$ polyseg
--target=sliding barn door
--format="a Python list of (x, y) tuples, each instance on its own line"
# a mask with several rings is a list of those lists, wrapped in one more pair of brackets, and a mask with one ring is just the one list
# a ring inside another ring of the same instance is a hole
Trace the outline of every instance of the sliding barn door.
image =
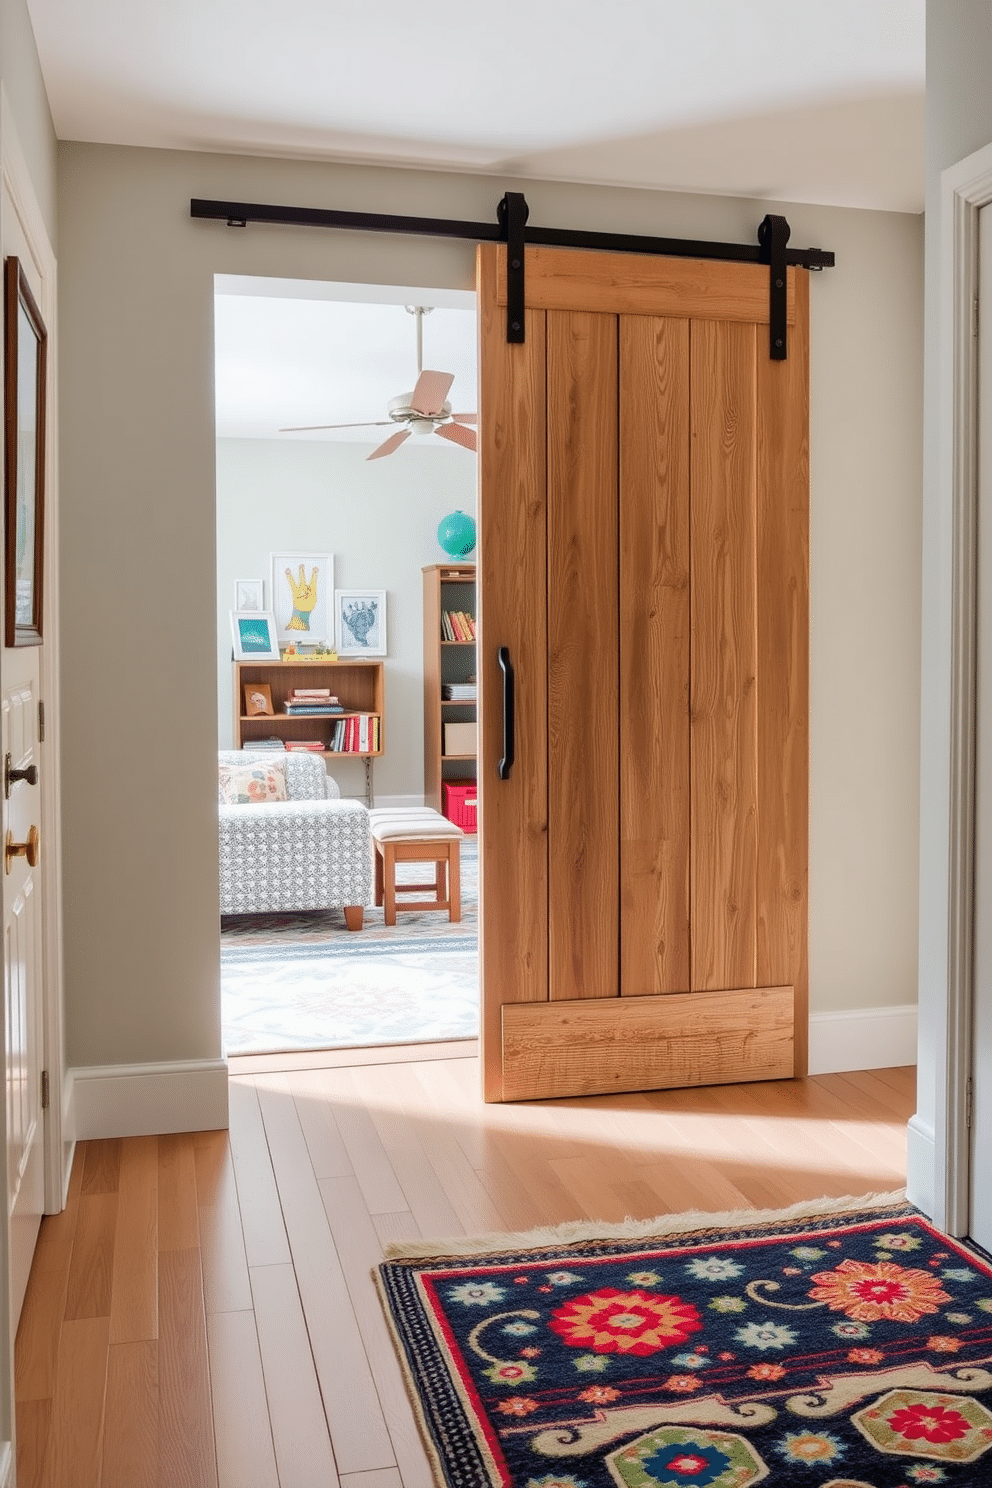
[[(526, 341), (512, 346), (505, 339), (505, 249), (479, 249), (480, 363), (480, 614), (483, 1063), (486, 1099), (523, 1099), (790, 1076), (806, 1064), (808, 359), (807, 274), (789, 269), (789, 358), (775, 363), (768, 356), (768, 271), (765, 267), (528, 248)], [(513, 765), (505, 772), (509, 697), (497, 654), (504, 648), (513, 672)]]

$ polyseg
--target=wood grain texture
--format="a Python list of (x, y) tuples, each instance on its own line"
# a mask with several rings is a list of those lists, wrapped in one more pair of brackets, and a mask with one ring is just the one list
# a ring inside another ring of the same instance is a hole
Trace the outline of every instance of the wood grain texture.
[(211, 1405), (202, 1276), (198, 1250), (162, 1250), (159, 1255), (159, 1425), (158, 1488), (216, 1488), (217, 1477)]
[(182, 1250), (199, 1248), (199, 1239), (194, 1140), (192, 1132), (159, 1136), (158, 1140), (158, 1175), (159, 1245), (162, 1250)]
[(201, 1263), (203, 1274), (205, 1307), (207, 1314), (247, 1310), (251, 1308), (251, 1292), (233, 1161), (227, 1131), (205, 1133), (206, 1140), (195, 1148), (196, 1177)]
[(299, 1293), (291, 1265), (253, 1268), (252, 1286), (262, 1366), (278, 1475), (280, 1484), (312, 1483), (334, 1488), (338, 1478)]
[(113, 1345), (109, 1348), (106, 1390), (106, 1414), (100, 1488), (156, 1488), (158, 1477), (158, 1345), (154, 1339)]
[(689, 692), (690, 670), (689, 635), (689, 321), (624, 315), (620, 322), (620, 583), (619, 610), (620, 749), (620, 994), (646, 995), (689, 991)]
[(756, 583), (755, 466), (756, 332), (753, 326), (694, 321), (691, 328), (692, 486), (691, 553), (692, 680), (691, 685), (692, 990), (755, 986), (756, 980), (757, 745), (756, 730)]
[(42, 1265), (36, 1250), (16, 1335), (15, 1356), (15, 1380), (18, 1400), (33, 1401), (49, 1399), (53, 1396), (58, 1354), (59, 1328), (65, 1313), (69, 1267), (69, 1253), (61, 1265)]
[[(250, 1084), (229, 1081), (229, 1099), (232, 1109), (231, 1122), (231, 1148), (236, 1180), (247, 1265), (282, 1264), (291, 1258), (256, 1091)], [(238, 1107), (236, 1120), (233, 1107), (236, 1102)]]
[[(479, 332), (478, 674), (480, 719), (479, 760), (481, 1049), (485, 1099), (501, 1100), (501, 1002), (543, 1000), (548, 996), (547, 687), (545, 316), (528, 307), (525, 344), (506, 343), (506, 315), (499, 306), (496, 246), (481, 245), (477, 257)], [(508, 646), (516, 674), (516, 763), (508, 780), (499, 780), (495, 769), (503, 751), (503, 694), (497, 651)]]
[(779, 362), (757, 357), (757, 777), (759, 830), (757, 841), (757, 979), (759, 984), (789, 980), (796, 986), (796, 1075), (807, 1069), (808, 989), (807, 917), (808, 913), (809, 606), (809, 394), (808, 273), (797, 277), (796, 324), (790, 335), (788, 360)]
[[(769, 276), (767, 266), (685, 258), (657, 258), (638, 254), (606, 253), (595, 250), (561, 249), (535, 246), (525, 249), (527, 307), (539, 310), (571, 310), (736, 321), (763, 325), (769, 322)], [(506, 307), (505, 246), (496, 248), (498, 305)], [(797, 269), (787, 268), (788, 324), (794, 323)]]
[(734, 1082), (744, 1079), (765, 1080), (789, 1078), (793, 1062), (793, 991), (792, 987), (746, 988), (665, 996), (536, 1005), (506, 1005), (503, 1010), (504, 1046), (504, 1082), (508, 1099), (526, 1100)]
[(619, 788), (618, 583), (618, 322), (613, 315), (555, 312), (548, 315), (547, 338), (548, 520), (548, 748), (551, 763), (548, 781), (549, 918), (549, 996), (551, 1000), (614, 997), (618, 994), (619, 870), (618, 792)]
[(394, 1457), (366, 1355), (291, 1094), (277, 1076), (261, 1076), (257, 1079), (267, 1141), (278, 1173), (279, 1198), (290, 1243), (292, 1260), (329, 1427), (334, 1437), (339, 1472), (370, 1470), (394, 1464)]
[(62, 1324), (56, 1385), (51, 1414), (44, 1475), (45, 1488), (99, 1488), (108, 1350), (108, 1318), (101, 1317), (67, 1320)]
[(76, 1229), (69, 1274), (65, 1316), (69, 1319), (110, 1317), (113, 1259), (118, 1197), (116, 1193), (102, 1192), (79, 1197)]
[(432, 1474), (418, 1431), (382, 1307), (372, 1282), (372, 1269), (382, 1260), (382, 1245), (362, 1202), (360, 1189), (355, 1178), (328, 1179), (319, 1184), (323, 1201), (376, 1382), (377, 1390), (405, 1488), (432, 1488)]
[(81, 1193), (85, 1195), (117, 1191), (121, 1161), (122, 1139), (99, 1139), (86, 1146), (81, 1187)]
[(50, 1398), (18, 1401), (16, 1411), (17, 1430), (16, 1457), (16, 1482), (19, 1488), (44, 1488), (45, 1457), (48, 1443), (52, 1403)]
[(157, 1292), (158, 1206), (159, 1190), (157, 1169), (158, 1137), (141, 1136), (122, 1139), (118, 1172), (118, 1202), (112, 1276), (110, 1344), (115, 1345), (157, 1338)]
[[(268, 1398), (263, 1376), (255, 1316), (251, 1310), (210, 1315), (207, 1321), (211, 1392), (216, 1443), (219, 1488), (280, 1488), (270, 1423)], [(302, 1363), (313, 1364), (308, 1358), (287, 1360), (286, 1378), (302, 1391)], [(332, 1462), (328, 1485), (332, 1488), (334, 1481)]]

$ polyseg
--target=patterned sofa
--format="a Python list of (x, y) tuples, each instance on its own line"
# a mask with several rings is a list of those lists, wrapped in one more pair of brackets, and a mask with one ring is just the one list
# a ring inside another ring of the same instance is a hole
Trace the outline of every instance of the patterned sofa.
[(235, 766), (257, 762), (276, 763), (285, 771), (287, 799), (254, 804), (219, 804), (220, 906), (222, 915), (344, 908), (349, 930), (362, 928), (364, 907), (372, 902), (371, 849), (369, 814), (362, 802), (341, 799), (337, 784), (328, 776), (322, 759), (301, 752), (273, 753), (221, 751), (218, 763)]

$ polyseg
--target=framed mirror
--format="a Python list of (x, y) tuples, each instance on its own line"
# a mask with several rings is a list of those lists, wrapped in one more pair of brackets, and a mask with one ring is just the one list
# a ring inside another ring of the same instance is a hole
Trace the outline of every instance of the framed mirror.
[(46, 381), (47, 331), (18, 257), (10, 256), (4, 263), (5, 527), (5, 644), (9, 647), (42, 644), (42, 602), (46, 421)]

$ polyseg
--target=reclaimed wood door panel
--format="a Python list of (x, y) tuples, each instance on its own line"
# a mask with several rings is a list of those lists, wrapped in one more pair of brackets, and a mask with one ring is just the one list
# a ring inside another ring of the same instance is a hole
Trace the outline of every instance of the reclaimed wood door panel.
[[(501, 1007), (504, 1002), (548, 999), (547, 723), (547, 590), (545, 356), (545, 314), (528, 309), (525, 344), (507, 345), (505, 315), (496, 305), (495, 252), (482, 248), (478, 260), (480, 395), (479, 462), (481, 491), (493, 494), (479, 503), (478, 545), (477, 642), (481, 725), (479, 747), (480, 922), (481, 1029), (485, 1099), (502, 1100)], [(503, 752), (503, 689), (496, 651), (507, 645), (516, 674), (515, 707), (516, 762), (507, 780), (498, 779), (497, 764)]]
[(503, 1010), (504, 1087), (507, 1099), (556, 1098), (754, 1080), (789, 1078), (793, 1070), (793, 988), (788, 986), (620, 999), (506, 1005)]
[(756, 726), (756, 441), (755, 418), (757, 335), (755, 326), (694, 320), (691, 331), (692, 483), (691, 564), (692, 661), (691, 678), (692, 990), (756, 986), (757, 747)]
[[(480, 787), (483, 1050), (486, 1099), (521, 1099), (788, 1075), (805, 1067), (807, 758), (808, 295), (806, 275), (789, 270), (790, 357), (785, 364), (767, 360), (767, 269), (527, 248), (527, 342), (505, 344), (505, 249), (486, 244), (480, 251)], [(517, 757), (509, 781), (496, 776), (503, 738), (502, 696), (495, 652), (508, 644), (517, 670)]]
[(549, 312), (547, 317), (548, 591), (548, 709), (549, 999), (616, 997), (618, 992), (619, 844), (617, 805), (619, 784), (618, 617), (618, 406), (617, 319), (613, 315)]
[(756, 978), (759, 986), (792, 980), (796, 996), (796, 1071), (803, 1074), (807, 1066), (808, 994), (807, 936), (808, 898), (808, 840), (809, 658), (808, 619), (809, 471), (808, 434), (808, 275), (800, 275), (797, 286), (798, 310), (796, 327), (790, 334), (788, 359), (781, 362), (758, 356), (756, 565), (757, 569), (757, 783), (758, 789)]
[[(530, 308), (717, 320), (767, 325), (769, 320), (769, 276), (767, 266), (724, 261), (659, 257), (637, 254), (611, 254), (593, 250), (532, 246), (525, 249), (526, 299)], [(796, 322), (796, 286), (803, 275), (794, 267), (787, 268), (787, 322), (790, 327)], [(506, 249), (498, 244), (496, 290), (499, 305), (506, 306)]]
[(623, 996), (687, 992), (690, 985), (689, 930), (689, 474), (689, 320), (625, 315), (620, 320), (620, 893), (620, 989)]

